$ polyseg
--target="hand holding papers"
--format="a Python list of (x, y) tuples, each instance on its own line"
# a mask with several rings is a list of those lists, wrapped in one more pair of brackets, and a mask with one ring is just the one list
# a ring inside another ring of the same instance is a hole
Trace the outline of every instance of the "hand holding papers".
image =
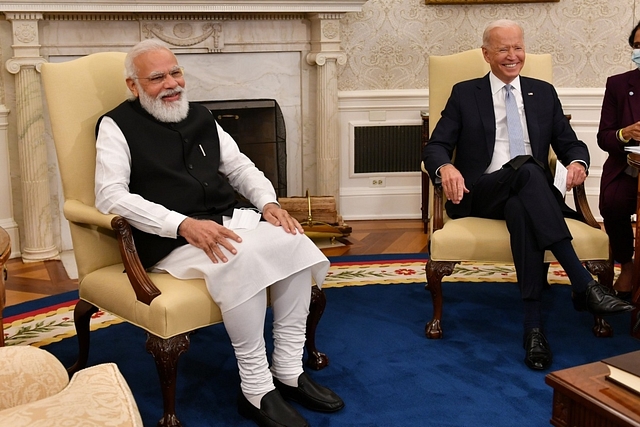
[(554, 181), (554, 185), (561, 193), (563, 197), (566, 195), (567, 187), (567, 170), (561, 162), (557, 160)]

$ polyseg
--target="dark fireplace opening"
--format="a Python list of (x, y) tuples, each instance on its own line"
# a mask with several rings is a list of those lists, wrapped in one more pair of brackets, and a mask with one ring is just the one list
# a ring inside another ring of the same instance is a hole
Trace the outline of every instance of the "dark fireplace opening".
[(234, 138), (238, 145), (241, 152), (248, 156), (273, 184), (277, 197), (287, 197), (286, 134), (284, 119), (278, 103), (272, 99), (241, 99), (239, 100), (198, 101), (210, 110), (222, 128)]

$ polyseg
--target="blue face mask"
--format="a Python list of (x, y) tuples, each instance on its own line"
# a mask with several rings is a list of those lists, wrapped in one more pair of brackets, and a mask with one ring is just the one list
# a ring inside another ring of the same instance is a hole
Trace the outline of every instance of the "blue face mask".
[(635, 63), (638, 68), (640, 68), (640, 49), (634, 49), (631, 58), (634, 63)]

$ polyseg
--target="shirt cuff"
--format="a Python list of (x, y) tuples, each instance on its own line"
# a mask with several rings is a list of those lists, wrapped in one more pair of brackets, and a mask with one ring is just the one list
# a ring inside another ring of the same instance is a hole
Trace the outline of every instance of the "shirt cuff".
[(177, 238), (178, 236), (178, 228), (181, 223), (188, 217), (175, 211), (171, 211), (166, 217), (160, 234), (162, 237)]
[(442, 165), (437, 168), (435, 173), (437, 178), (441, 178), (440, 171), (441, 168), (445, 166), (452, 164), (450, 163), (446, 163)]
[(261, 214), (264, 207), (264, 206), (270, 203), (273, 203), (280, 207), (280, 205), (277, 200), (274, 200), (269, 197), (265, 197), (267, 198), (261, 198), (258, 202), (258, 206), (256, 207), (260, 210)]
[(570, 163), (579, 163), (583, 165), (585, 169), (585, 171), (588, 175), (589, 169), (588, 165), (585, 161), (581, 160), (575, 160)]

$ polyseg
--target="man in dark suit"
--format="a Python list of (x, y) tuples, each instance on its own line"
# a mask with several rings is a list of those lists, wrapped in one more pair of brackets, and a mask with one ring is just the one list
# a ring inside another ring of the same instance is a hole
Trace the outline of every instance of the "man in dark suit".
[(525, 364), (532, 369), (547, 369), (552, 361), (552, 353), (542, 328), (540, 298), (546, 279), (543, 251), (550, 250), (565, 270), (571, 281), (574, 308), (600, 315), (620, 313), (632, 310), (632, 306), (613, 295), (609, 289), (596, 282), (578, 259), (571, 245), (571, 236), (563, 217), (571, 212), (555, 188), (548, 162), (549, 148), (553, 148), (559, 159), (567, 168), (567, 189), (583, 183), (587, 175), (589, 155), (586, 145), (577, 138), (564, 114), (555, 89), (547, 82), (519, 76), (525, 60), (523, 28), (513, 21), (499, 20), (488, 25), (484, 32), (482, 49), (485, 60), (490, 64), (491, 72), (481, 78), (459, 83), (455, 86), (439, 121), (423, 153), (424, 164), (432, 180), (441, 183), (448, 201), (446, 207), (448, 215), (453, 218), (472, 216), (505, 220), (511, 236), (511, 247), (524, 306), (524, 330)]

